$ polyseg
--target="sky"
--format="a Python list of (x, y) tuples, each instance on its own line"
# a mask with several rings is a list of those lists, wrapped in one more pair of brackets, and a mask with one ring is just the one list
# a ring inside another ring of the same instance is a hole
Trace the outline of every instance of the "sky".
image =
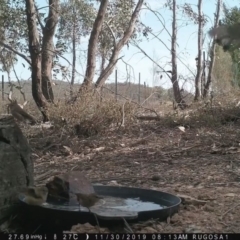
[[(164, 74), (162, 74), (162, 79), (154, 70), (154, 64), (137, 48), (131, 45), (128, 47), (130, 48), (124, 47), (119, 57), (123, 57), (123, 61), (119, 61), (116, 66), (118, 73), (118, 82), (130, 81), (136, 83), (139, 81), (139, 72), (141, 79), (141, 84), (145, 83), (150, 86), (161, 86), (165, 88), (171, 88), (171, 80)], [(197, 56), (197, 25), (195, 25), (184, 15), (180, 9), (177, 12), (177, 20), (178, 30), (177, 41), (178, 45), (177, 49), (178, 63), (178, 73), (183, 76), (184, 80), (180, 81), (180, 87), (192, 92), (194, 89), (193, 79), (196, 72), (196, 64), (195, 59)], [(164, 44), (170, 47), (170, 38), (166, 31), (162, 31), (163, 27), (157, 18), (149, 10), (143, 9), (140, 13), (140, 20), (146, 25), (151, 27), (154, 34), (158, 36), (164, 43), (163, 45), (160, 41), (149, 34), (149, 40), (143, 38), (143, 41), (139, 45), (143, 50), (163, 68), (166, 70), (171, 70), (171, 54)], [(172, 12), (163, 7), (162, 4), (166, 1), (158, 0), (147, 0), (148, 4), (151, 8), (160, 12), (165, 22), (166, 27), (170, 33), (171, 31)], [(216, 0), (203, 0), (203, 12), (207, 17), (209, 21), (204, 28), (204, 34), (213, 26), (213, 19), (216, 8)], [(19, 78), (25, 80), (29, 79), (31, 75), (30, 71), (23, 67), (22, 63), (27, 64), (20, 57), (18, 63), (15, 67)], [(76, 82), (82, 82), (85, 71), (86, 63), (86, 55), (78, 59), (77, 68), (77, 72), (82, 75), (77, 75)], [(231, 7), (236, 6), (240, 7), (239, 0), (223, 0), (227, 7)], [(89, 37), (81, 39), (80, 51), (87, 50), (88, 42)], [(203, 50), (207, 51), (210, 40), (206, 34)], [(189, 0), (194, 11), (197, 12), (197, 0)], [(108, 79), (107, 83), (116, 81), (114, 73)], [(177, 5), (182, 5), (187, 1), (181, 0), (177, 0)], [(46, 1), (38, 0), (39, 5), (43, 7)], [(71, 54), (66, 54), (63, 56), (71, 61)], [(61, 60), (61, 63), (67, 66), (70, 66), (65, 60)], [(12, 80), (16, 79), (12, 71), (11, 76)], [(97, 73), (95, 79), (99, 76)], [(126, 62), (128, 66), (126, 70)], [(7, 78), (6, 74), (3, 73)], [(62, 80), (61, 78), (57, 80)]]

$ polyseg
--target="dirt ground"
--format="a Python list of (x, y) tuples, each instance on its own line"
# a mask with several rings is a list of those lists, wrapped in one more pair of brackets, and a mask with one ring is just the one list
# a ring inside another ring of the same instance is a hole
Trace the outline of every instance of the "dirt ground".
[[(110, 131), (106, 134), (84, 138), (68, 136), (63, 131), (60, 133), (53, 129), (43, 130), (37, 135), (25, 129), (25, 134), (28, 138), (32, 148), (35, 167), (35, 179), (36, 185), (41, 185), (46, 183), (55, 175), (75, 170), (82, 171), (94, 182), (112, 185), (130, 186), (164, 191), (181, 196), (183, 201), (179, 212), (165, 222), (152, 221), (129, 225), (134, 232), (147, 232), (151, 233), (160, 232), (203, 232), (208, 233), (213, 232), (240, 233), (240, 127), (238, 123), (226, 125), (214, 128), (194, 127), (187, 128), (183, 131), (177, 127), (164, 127), (160, 122), (137, 122), (131, 129), (121, 129), (117, 131)], [(76, 225), (73, 230), (78, 231)]]

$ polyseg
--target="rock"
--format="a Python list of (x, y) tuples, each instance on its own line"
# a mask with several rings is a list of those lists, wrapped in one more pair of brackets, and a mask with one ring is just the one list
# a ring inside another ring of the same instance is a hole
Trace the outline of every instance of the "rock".
[(0, 119), (0, 220), (6, 216), (11, 212), (11, 208), (14, 203), (18, 202), (18, 192), (24, 187), (28, 186), (32, 186), (34, 182), (33, 177), (33, 163), (31, 157), (31, 151), (27, 140), (24, 136), (22, 132), (14, 120), (13, 116), (8, 116)]

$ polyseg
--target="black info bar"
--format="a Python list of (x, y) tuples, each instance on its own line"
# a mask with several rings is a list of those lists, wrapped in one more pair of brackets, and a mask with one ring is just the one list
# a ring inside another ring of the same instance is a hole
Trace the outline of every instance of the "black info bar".
[(240, 240), (240, 234), (199, 234), (196, 233), (192, 234), (167, 234), (159, 233), (145, 234), (143, 233), (139, 234), (135, 233), (130, 234), (124, 233), (116, 234), (118, 233), (112, 234), (113, 233), (105, 234), (86, 234), (88, 233), (80, 234), (71, 233), (55, 234), (10, 234), (0, 233), (0, 239), (3, 240), (60, 240)]

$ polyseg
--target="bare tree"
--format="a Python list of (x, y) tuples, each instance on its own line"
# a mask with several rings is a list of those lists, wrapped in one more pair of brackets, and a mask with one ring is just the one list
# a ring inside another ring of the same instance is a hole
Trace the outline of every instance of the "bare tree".
[[(171, 47), (169, 47), (158, 35), (160, 34), (154, 34), (154, 32), (148, 27), (142, 23), (141, 23), (145, 28), (145, 32), (144, 36), (151, 35), (156, 39), (158, 39), (171, 54), (171, 58), (172, 68), (170, 71), (165, 70), (164, 67), (161, 66), (141, 48), (138, 44), (134, 43), (135, 48), (136, 47), (155, 64), (160, 71), (161, 72), (165, 73), (170, 80), (171, 80), (173, 87), (173, 93), (175, 101), (177, 104), (178, 107), (179, 105), (182, 109), (187, 106), (184, 100), (180, 90), (179, 83), (179, 78), (177, 68), (177, 60), (183, 64), (187, 68), (191, 71), (188, 67), (177, 55), (176, 47), (177, 43), (177, 30), (176, 13), (176, 9), (179, 9), (179, 6), (176, 5), (176, 1), (168, 1), (168, 3), (166, 4), (173, 13), (172, 28), (172, 32), (171, 34), (165, 24), (164, 17), (162, 16), (161, 15), (159, 11), (155, 11), (148, 6), (146, 4), (146, 8), (155, 15), (158, 20), (161, 24), (163, 28), (166, 32), (171, 38)], [(162, 76), (161, 74), (160, 77)]]
[(202, 55), (203, 37), (203, 28), (204, 20), (202, 12), (202, 0), (198, 0), (198, 55), (197, 60), (198, 58), (197, 65), (197, 72), (195, 80), (195, 96), (194, 100), (197, 101), (199, 100), (200, 94), (200, 86), (202, 74)]
[[(76, 33), (77, 29), (76, 25), (76, 21), (75, 16), (73, 20), (72, 38), (72, 49), (73, 47), (72, 52), (73, 52), (72, 61), (72, 72), (70, 88), (70, 94), (72, 98), (73, 96), (73, 87), (75, 80), (76, 63), (76, 39), (77, 39), (76, 35), (77, 35)], [(74, 17), (76, 13), (75, 10), (75, 9), (73, 6), (73, 15)]]
[[(209, 69), (208, 74), (207, 81), (204, 87), (203, 94), (203, 98), (206, 98), (209, 92), (209, 89), (212, 82), (212, 76), (215, 60), (215, 56), (216, 44), (217, 44), (215, 40), (213, 40), (210, 48), (209, 59), (210, 57), (209, 65)], [(219, 22), (220, 12), (222, 4), (222, 0), (217, 0), (217, 4), (215, 18), (214, 29), (217, 29)]]
[(172, 3), (173, 20), (172, 21), (172, 38), (171, 45), (172, 63), (172, 75), (171, 79), (173, 87), (174, 96), (176, 101), (179, 106), (183, 109), (187, 106), (186, 105), (181, 95), (181, 94), (178, 81), (177, 61), (176, 51), (177, 39), (177, 33), (176, 14), (176, 0), (173, 0)]

